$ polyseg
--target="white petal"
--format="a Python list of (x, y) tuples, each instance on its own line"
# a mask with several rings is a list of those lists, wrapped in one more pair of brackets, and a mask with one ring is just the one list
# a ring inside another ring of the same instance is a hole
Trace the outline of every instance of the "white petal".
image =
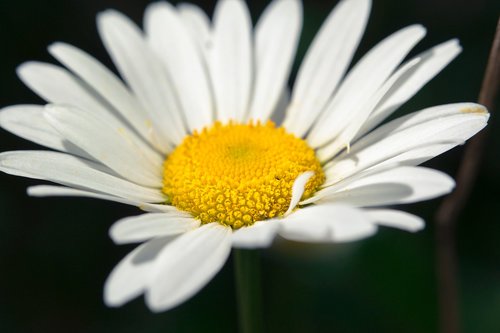
[(196, 230), (188, 232), (177, 238), (166, 247), (162, 251), (158, 256), (152, 279), (148, 287), (146, 295), (146, 301), (150, 309), (157, 312), (167, 310), (178, 305), (191, 297), (207, 284), (223, 266), (230, 252), (231, 246), (231, 229), (216, 223), (211, 223), (202, 226)]
[(458, 145), (462, 145), (464, 143), (463, 139), (455, 140), (456, 141), (450, 140), (449, 142), (437, 143), (432, 143), (421, 146), (417, 148), (411, 149), (395, 156), (379, 164), (376, 168), (390, 164), (396, 163), (400, 165), (412, 166), (416, 166), (421, 164), (453, 148)]
[(120, 306), (143, 293), (144, 292), (151, 277), (152, 270), (156, 262), (155, 258), (162, 249), (168, 243), (170, 239), (166, 238), (161, 238), (152, 240), (139, 246), (127, 255), (112, 271), (106, 281), (104, 288), (104, 300), (107, 306), (114, 307)]
[(371, 130), (379, 124), (396, 110), (400, 106), (412, 97), (429, 81), (435, 76), (445, 67), (461, 52), (461, 48), (457, 40), (450, 40), (450, 41), (440, 44), (417, 56), (421, 59), (420, 63), (404, 76), (400, 78), (396, 84), (391, 89), (370, 116), (357, 136), (359, 137)]
[(96, 113), (107, 119), (111, 119), (115, 118), (112, 111), (101, 103), (97, 94), (84, 85), (82, 81), (61, 67), (46, 63), (36, 62), (33, 61), (24, 63), (17, 68), (18, 77), (32, 90), (45, 100), (52, 103), (69, 104), (76, 106), (89, 112)]
[(379, 225), (397, 228), (407, 231), (412, 232), (420, 231), (425, 227), (425, 223), (423, 219), (419, 217), (409, 213), (397, 210), (385, 209), (367, 209), (363, 211)]
[(377, 91), (403, 59), (414, 46), (419, 41), (425, 36), (425, 29), (421, 26), (415, 25), (403, 29), (386, 38), (378, 44), (363, 57), (349, 73), (322, 115), (314, 125), (310, 133), (307, 138), (308, 143), (315, 148), (320, 146), (335, 138), (353, 119), (356, 114), (351, 111), (356, 110), (364, 101), (372, 96)]
[(98, 30), (105, 46), (123, 78), (124, 78), (147, 112), (150, 118), (154, 137), (158, 142), (157, 146), (163, 147), (165, 153), (173, 144), (179, 144), (187, 133), (181, 115), (177, 99), (165, 71), (157, 58), (150, 49), (138, 27), (129, 19), (120, 13), (112, 10), (108, 10), (98, 15)]
[(49, 48), (50, 53), (63, 64), (71, 70), (90, 86), (112, 106), (118, 111), (123, 118), (145, 138), (150, 140), (151, 123), (142, 107), (121, 80), (112, 72), (92, 56), (77, 48), (68, 44), (62, 43), (54, 43)]
[(250, 226), (241, 228), (233, 232), (232, 237), (232, 243), (233, 247), (238, 248), (252, 249), (269, 247), (272, 243), (276, 235), (281, 224), (281, 220), (276, 219), (274, 220), (269, 220), (257, 222)]
[[(50, 64), (35, 62), (28, 62), (18, 67), (18, 74), (25, 84), (47, 101), (54, 103), (69, 105), (73, 105), (110, 123), (116, 124), (118, 127), (130, 129), (130, 125), (123, 121), (121, 116), (118, 115), (116, 110), (108, 104), (104, 103), (102, 98), (97, 92), (63, 68)], [(130, 131), (130, 136), (134, 137), (141, 147), (148, 159), (154, 160), (158, 160), (159, 156), (132, 131)]]
[(194, 40), (198, 48), (202, 54), (206, 55), (207, 50), (211, 43), (211, 38), (210, 21), (208, 17), (204, 11), (197, 6), (189, 3), (181, 3), (176, 6), (184, 22), (190, 31), (191, 36)]
[(46, 108), (46, 117), (50, 124), (55, 128), (66, 138), (74, 144), (83, 149), (96, 160), (112, 169), (118, 174), (127, 179), (141, 185), (160, 188), (162, 185), (162, 165), (161, 161), (154, 164), (145, 157), (137, 140), (126, 128), (113, 126), (113, 124), (109, 124), (103, 119), (79, 109), (69, 106), (57, 106), (53, 105)]
[(394, 169), (385, 171), (359, 180), (351, 184), (350, 187), (354, 188), (358, 186), (363, 186), (381, 183), (387, 183), (402, 184), (411, 188), (411, 194), (393, 203), (409, 203), (432, 199), (448, 193), (452, 191), (455, 185), (454, 179), (444, 173), (437, 170), (421, 167), (400, 167)]
[(0, 126), (12, 133), (23, 138), (34, 142), (40, 145), (82, 157), (89, 158), (88, 154), (61, 136), (46, 120), (43, 114), (44, 106), (34, 105), (17, 105), (4, 108), (0, 112)]
[(330, 194), (341, 191), (341, 190), (349, 187), (353, 183), (361, 179), (375, 175), (382, 172), (396, 168), (402, 166), (398, 163), (392, 163), (390, 164), (384, 164), (384, 166), (374, 168), (370, 168), (359, 172), (335, 182), (331, 181), (327, 175), (326, 179), (324, 183), (319, 190), (315, 192), (313, 196), (300, 202), (299, 201), (299, 205), (306, 205), (311, 203), (315, 201), (326, 193)]
[(290, 204), (287, 210), (284, 215), (285, 216), (289, 215), (293, 210), (296, 206), (300, 200), (305, 190), (305, 187), (310, 178), (315, 174), (311, 171), (307, 171), (298, 176), (295, 180), (292, 187), (292, 196)]
[(210, 59), (209, 63), (216, 103), (217, 119), (224, 123), (230, 120), (243, 121), (247, 113), (252, 85), (252, 78), (253, 66), (251, 36), (251, 21), (247, 6), (242, 0), (222, 0), (217, 3), (213, 19), (214, 25), (213, 48), (210, 54)]
[(347, 206), (331, 204), (323, 204), (319, 205), (315, 205), (298, 210), (286, 218), (283, 222), (280, 234), (287, 239), (306, 242), (348, 242), (357, 240), (371, 236), (376, 232), (377, 228), (361, 210)]
[(142, 210), (149, 212), (169, 212), (178, 211), (175, 207), (163, 204), (151, 204), (135, 200), (127, 199), (110, 195), (103, 194), (93, 191), (82, 190), (59, 186), (39, 185), (28, 187), (27, 191), (28, 195), (36, 197), (62, 196), (67, 197), (80, 197), (93, 198), (110, 201), (136, 206)]
[(72, 187), (84, 189), (91, 189), (99, 192), (142, 202), (157, 203), (164, 202), (165, 198), (160, 191), (140, 186), (104, 172), (105, 168), (96, 163), (69, 155), (61, 153), (46, 151), (13, 151), (0, 154), (0, 171), (13, 175), (46, 180)]
[(213, 103), (207, 74), (201, 56), (186, 26), (173, 6), (166, 2), (158, 2), (150, 5), (146, 9), (144, 21), (145, 28), (150, 44), (157, 54), (168, 72), (182, 108), (190, 131), (199, 130), (213, 122)]
[(287, 84), (287, 80), (290, 72), (299, 39), (302, 23), (302, 7), (299, 0), (288, 0), (284, 1), (274, 1), (268, 6), (257, 23), (255, 30), (255, 83), (252, 101), (248, 118), (251, 119), (264, 121), (268, 120)]
[(340, 2), (330, 14), (313, 41), (298, 72), (290, 106), (283, 126), (289, 131), (300, 137), (304, 135), (328, 101), (345, 73), (365, 29), (371, 6), (371, 0), (345, 0)]
[[(365, 177), (360, 178), (352, 182), (348, 182), (344, 185), (327, 187), (319, 191), (311, 198), (303, 203), (309, 203), (321, 200), (326, 200), (330, 202), (337, 202), (341, 200), (342, 202), (356, 206), (367, 206), (397, 204), (416, 202), (431, 199), (449, 193), (454, 187), (454, 182), (452, 178), (445, 174), (436, 170), (420, 167), (408, 167), (404, 166), (371, 173)], [(377, 189), (381, 192), (377, 195)]]
[(347, 189), (343, 191), (334, 192), (327, 195), (322, 194), (310, 199), (309, 201), (313, 201), (319, 204), (329, 203), (350, 205), (356, 207), (369, 207), (389, 205), (400, 201), (404, 198), (411, 196), (412, 192), (412, 188), (402, 183), (379, 182), (381, 183), (365, 185)]
[(110, 238), (117, 244), (133, 243), (146, 241), (152, 238), (177, 235), (195, 229), (200, 225), (200, 221), (193, 218), (187, 213), (179, 211), (172, 211), (163, 213), (150, 213), (137, 216), (129, 217), (119, 220), (112, 225), (109, 231)]
[(480, 130), (486, 125), (489, 115), (486, 109), (479, 105), (471, 103), (461, 103), (432, 107), (397, 119), (375, 130), (351, 146), (351, 150), (338, 156), (323, 169), (328, 176), (329, 181), (325, 186), (330, 185), (353, 174), (374, 166), (386, 163), (404, 162), (408, 159), (414, 159), (418, 157), (414, 154), (409, 154), (413, 149), (428, 155), (429, 151), (422, 148), (439, 144), (451, 144), (446, 148), (450, 148), (459, 143), (462, 143)]
[(396, 84), (398, 80), (409, 72), (410, 72), (420, 63), (420, 58), (416, 58), (401, 67), (369, 98), (364, 103), (360, 103), (351, 110), (351, 121), (345, 124), (345, 126), (333, 141), (325, 146), (318, 149), (317, 154), (318, 158), (323, 162), (329, 160), (345, 148), (349, 149), (350, 145), (357, 133), (370, 115), (375, 107), (389, 90)]

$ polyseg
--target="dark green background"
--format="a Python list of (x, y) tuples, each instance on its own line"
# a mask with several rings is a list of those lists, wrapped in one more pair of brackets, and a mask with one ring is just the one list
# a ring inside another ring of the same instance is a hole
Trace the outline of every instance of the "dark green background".
[[(117, 218), (140, 213), (132, 207), (90, 199), (62, 198), (35, 199), (25, 195), (25, 188), (38, 182), (0, 174), (0, 332), (234, 332), (238, 326), (231, 259), (207, 287), (190, 300), (173, 310), (160, 314), (151, 314), (140, 298), (119, 309), (108, 309), (102, 302), (102, 287), (108, 273), (133, 246), (114, 246), (107, 235), (107, 229)], [(416, 234), (382, 228), (374, 238), (345, 245), (308, 245), (278, 240), (272, 248), (261, 251), (264, 295), (263, 311), (268, 332), (436, 332), (438, 317), (433, 214), (440, 201), (436, 200), (405, 207), (428, 220), (428, 228)], [(385, 36), (409, 24), (421, 23), (428, 28), (428, 37), (415, 48), (415, 54), (443, 41), (458, 37), (465, 51), (401, 110), (399, 114), (438, 104), (476, 100), (500, 8), (496, 0), (465, 1), (443, 0), (380, 1), (375, 1), (366, 34), (357, 53), (357, 58)], [(42, 102), (16, 78), (15, 67), (27, 59), (53, 62), (45, 47), (55, 40), (69, 42), (91, 53), (110, 66), (110, 62), (98, 38), (94, 22), (96, 12), (115, 7), (139, 22), (148, 1), (91, 0), (17, 1), (1, 0), (0, 5), (0, 106)], [(493, 116), (489, 126), (489, 140), (477, 183), (460, 219), (457, 237), (462, 324), (464, 332), (500, 332), (500, 194), (500, 164), (498, 123)], [(337, 1), (308, 1), (305, 5), (305, 21), (298, 59), (300, 60), (317, 29)], [(40, 148), (0, 129), (0, 151)], [(461, 151), (460, 147), (427, 164), (454, 175)], [(255, 20), (268, 1), (252, 1), (250, 6)], [(206, 1), (199, 4), (211, 13), (214, 3)]]

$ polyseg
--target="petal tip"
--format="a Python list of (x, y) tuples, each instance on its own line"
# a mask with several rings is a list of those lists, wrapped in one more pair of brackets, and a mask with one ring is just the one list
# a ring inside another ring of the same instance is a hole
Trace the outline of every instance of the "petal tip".
[(427, 30), (426, 27), (421, 24), (416, 24), (409, 26), (408, 29), (413, 30), (415, 34), (419, 36), (418, 38), (421, 39), (427, 34)]
[(489, 115), (489, 114), (488, 110), (484, 106), (477, 104), (471, 104), (470, 106), (466, 107), (463, 108), (459, 110), (461, 113), (472, 114)]
[(34, 62), (32, 61), (27, 61), (17, 66), (16, 71), (16, 72), (18, 76), (22, 81), (24, 77), (25, 77), (27, 72)]
[(98, 30), (100, 30), (107, 26), (113, 22), (124, 20), (128, 20), (127, 19), (123, 14), (116, 10), (112, 9), (106, 9), (106, 10), (99, 12), (96, 16), (96, 18)]
[(49, 53), (53, 55), (57, 54), (61, 51), (67, 47), (67, 44), (63, 42), (55, 41), (57, 42), (52, 42), (52, 43), (48, 45), (47, 49)]
[(424, 229), (425, 227), (425, 223), (422, 219), (422, 221), (413, 225), (409, 227), (407, 231), (412, 232), (410, 233), (415, 233), (420, 231)]

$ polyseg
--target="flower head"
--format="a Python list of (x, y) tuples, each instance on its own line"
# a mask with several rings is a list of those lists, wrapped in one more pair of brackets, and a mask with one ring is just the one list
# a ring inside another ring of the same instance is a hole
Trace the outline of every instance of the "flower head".
[[(301, 64), (292, 91), (286, 86), (301, 30), (302, 10), (299, 0), (273, 0), (253, 28), (246, 4), (240, 0), (219, 0), (212, 21), (196, 6), (185, 4), (175, 7), (165, 2), (151, 4), (146, 10), (143, 31), (122, 14), (111, 10), (99, 14), (97, 28), (122, 80), (84, 51), (59, 42), (48, 47), (51, 54), (67, 68), (36, 62), (23, 63), (18, 70), (20, 78), (49, 104), (11, 106), (0, 112), (0, 125), (11, 132), (57, 151), (20, 151), (0, 153), (0, 170), (6, 173), (54, 182), (64, 186), (33, 186), (27, 190), (33, 196), (86, 196), (138, 206), (149, 213), (122, 219), (111, 226), (110, 237), (117, 243), (142, 243), (119, 263), (105, 283), (105, 302), (116, 307), (144, 293), (149, 307), (155, 311), (167, 310), (185, 301), (203, 287), (223, 267), (232, 247), (257, 248), (269, 246), (277, 234), (292, 240), (314, 242), (347, 242), (373, 235), (380, 224), (415, 232), (425, 225), (419, 217), (397, 210), (382, 207), (434, 198), (452, 191), (454, 180), (439, 171), (416, 166), (462, 143), (486, 126), (489, 114), (484, 107), (469, 102), (431, 107), (378, 126), (461, 52), (457, 40), (447, 41), (403, 63), (409, 52), (426, 34), (422, 25), (408, 26), (380, 42), (347, 71), (367, 23), (371, 2), (367, 0), (342, 0), (327, 18)], [(285, 113), (284, 121), (275, 125), (270, 116)]]

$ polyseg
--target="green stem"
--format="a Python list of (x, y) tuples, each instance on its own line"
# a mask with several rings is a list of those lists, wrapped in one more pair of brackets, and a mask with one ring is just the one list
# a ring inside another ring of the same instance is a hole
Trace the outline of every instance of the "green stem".
[(260, 265), (258, 252), (253, 250), (241, 250), (235, 249), (233, 254), (235, 271), (235, 282), (238, 305), (239, 325), (240, 333), (258, 333), (263, 332), (263, 324), (261, 306), (261, 296)]

